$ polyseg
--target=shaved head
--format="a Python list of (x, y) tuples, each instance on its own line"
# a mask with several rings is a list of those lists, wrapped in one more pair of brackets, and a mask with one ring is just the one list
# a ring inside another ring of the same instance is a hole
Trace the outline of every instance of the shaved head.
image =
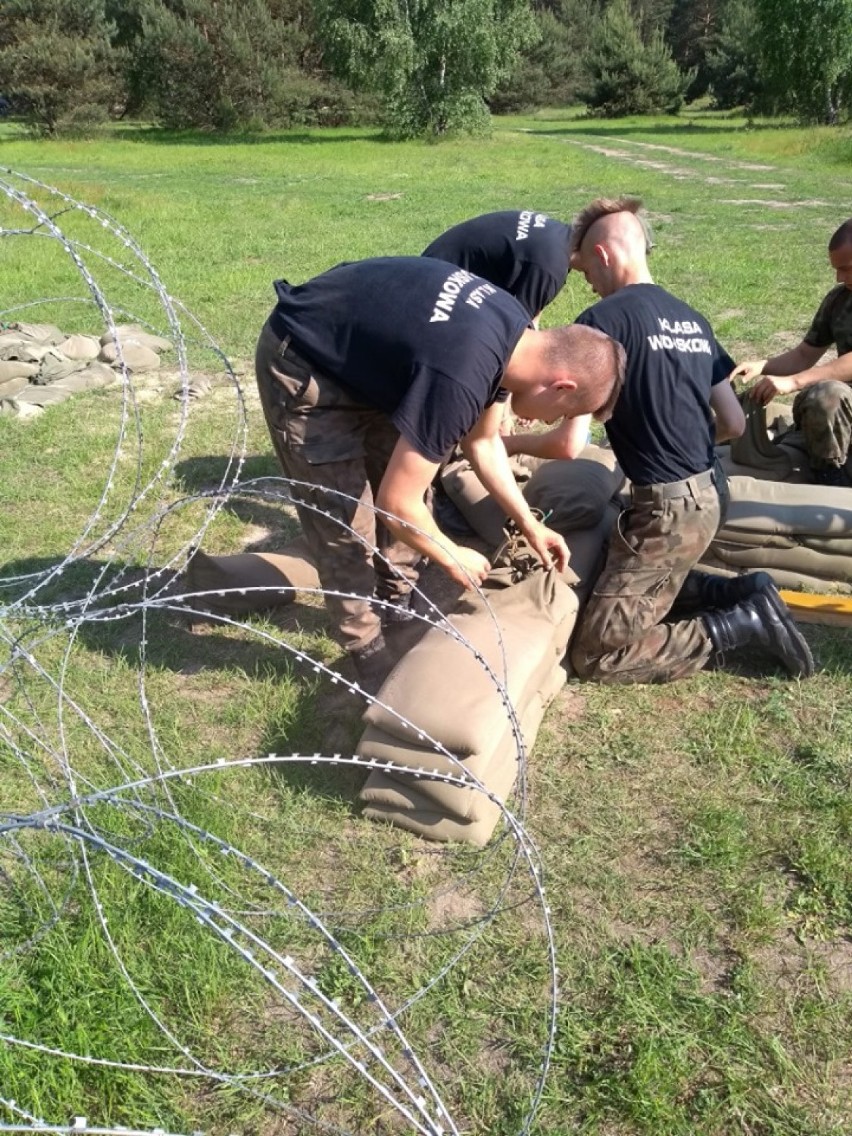
[[(615, 233), (616, 228), (633, 243), (637, 230), (642, 233), (643, 250), (646, 255), (653, 246), (650, 230), (641, 199), (631, 196), (623, 196), (616, 198), (597, 198), (580, 212), (572, 225), (570, 249), (572, 256), (579, 253), (591, 229), (595, 228), (595, 233)], [(609, 218), (621, 218), (620, 223), (616, 226)]]
[(649, 238), (646, 226), (640, 214), (641, 202), (638, 198), (622, 197), (616, 199), (598, 198), (580, 213), (572, 228), (571, 267), (582, 272), (593, 291), (602, 298), (627, 285), (652, 281), (647, 262)]

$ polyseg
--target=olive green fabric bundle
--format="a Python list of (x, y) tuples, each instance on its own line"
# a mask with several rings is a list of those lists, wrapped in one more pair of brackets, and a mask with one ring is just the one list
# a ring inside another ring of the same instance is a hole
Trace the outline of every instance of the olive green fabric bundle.
[(810, 591), (844, 590), (852, 584), (852, 489), (773, 481), (754, 477), (733, 476), (729, 480), (731, 499), (727, 517), (698, 567), (711, 571), (721, 568), (736, 572), (764, 569), (770, 572), (779, 586)]
[[(373, 821), (390, 823), (428, 839), (444, 842), (459, 841), (482, 847), (488, 843), (502, 815), (501, 805), (509, 800), (520, 771), (519, 748), (513, 732), (508, 730), (503, 745), (496, 750), (482, 776), (476, 775), (488, 793), (478, 788), (466, 788), (443, 784), (447, 793), (457, 792), (468, 817), (463, 818), (446, 806), (446, 798), (436, 800), (436, 790), (441, 782), (429, 782), (413, 773), (411, 777), (377, 771), (371, 773), (360, 795), (365, 807), (362, 814)], [(556, 666), (549, 676), (544, 688), (533, 696), (518, 722), (526, 753), (531, 751), (546, 708), (565, 682), (565, 670)], [(426, 762), (430, 760), (428, 752), (422, 751)], [(457, 766), (452, 774), (459, 776)]]
[(319, 588), (319, 578), (304, 538), (300, 536), (278, 553), (248, 553), (214, 556), (196, 550), (185, 572), (185, 592), (202, 594), (188, 601), (191, 605), (230, 615), (241, 615), (291, 603), (297, 590), (313, 590)]

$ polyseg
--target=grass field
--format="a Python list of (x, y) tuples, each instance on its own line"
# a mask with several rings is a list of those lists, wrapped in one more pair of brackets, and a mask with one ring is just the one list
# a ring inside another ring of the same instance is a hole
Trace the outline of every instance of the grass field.
[[(765, 355), (799, 339), (832, 279), (824, 246), (851, 209), (852, 135), (712, 116), (604, 123), (559, 112), (498, 121), (491, 140), (389, 145), (371, 131), (339, 130), (226, 141), (123, 127), (108, 142), (30, 142), (1, 127), (0, 183), (13, 169), (110, 215), (127, 238), (77, 210), (55, 215), (111, 311), (133, 313), (168, 335), (181, 320), (191, 369), (221, 377), (208, 396), (184, 404), (171, 398), (177, 367), (129, 401), (120, 387), (78, 397), (31, 420), (0, 419), (0, 1125), (64, 1125), (269, 1136), (317, 1131), (562, 1136), (843, 1136), (852, 1130), (852, 647), (848, 630), (806, 627), (820, 671), (802, 684), (745, 664), (664, 687), (606, 689), (570, 683), (549, 709), (529, 763), (526, 799), (515, 806), (529, 840), (506, 832), (486, 850), (434, 845), (360, 819), (353, 802), (363, 775), (334, 756), (353, 754), (364, 703), (321, 668), (345, 670), (317, 599), (241, 625), (190, 627), (165, 601), (160, 567), (179, 567), (197, 533), (210, 553), (276, 547), (295, 532), (292, 509), (273, 493), (203, 496), (226, 480), (272, 478), (277, 473), (254, 392), (250, 358), (280, 275), (297, 282), (337, 262), (371, 255), (417, 253), (448, 224), (490, 209), (531, 206), (567, 218), (599, 193), (643, 196), (654, 226), (654, 278), (703, 310), (734, 358)], [(78, 263), (47, 230), (0, 193), (0, 317), (54, 322), (69, 331), (103, 330)], [(567, 322), (593, 300), (584, 281), (572, 275), (544, 322)], [(243, 378), (244, 394), (229, 380), (215, 344)]]

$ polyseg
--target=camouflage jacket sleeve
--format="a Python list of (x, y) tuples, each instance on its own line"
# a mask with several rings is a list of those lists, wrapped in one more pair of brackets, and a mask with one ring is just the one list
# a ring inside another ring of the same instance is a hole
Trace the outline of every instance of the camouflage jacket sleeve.
[(827, 294), (820, 306), (804, 339), (807, 344), (821, 348), (836, 345), (838, 356), (852, 351), (852, 291), (843, 285), (838, 285)]

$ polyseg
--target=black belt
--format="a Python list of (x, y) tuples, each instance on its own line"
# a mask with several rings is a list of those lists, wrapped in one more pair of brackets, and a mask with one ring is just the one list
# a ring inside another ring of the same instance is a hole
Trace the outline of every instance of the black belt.
[(680, 481), (647, 486), (631, 486), (631, 495), (633, 500), (639, 502), (658, 500), (676, 499), (692, 496), (699, 491), (716, 484), (716, 476), (713, 468)]

